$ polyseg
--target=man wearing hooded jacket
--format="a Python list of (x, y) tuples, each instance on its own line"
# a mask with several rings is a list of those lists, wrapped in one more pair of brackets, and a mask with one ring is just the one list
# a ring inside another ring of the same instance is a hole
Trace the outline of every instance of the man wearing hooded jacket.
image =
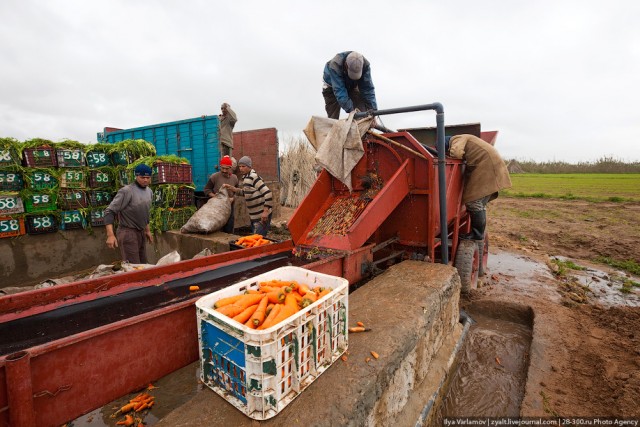
[(512, 187), (507, 167), (497, 151), (491, 144), (475, 136), (467, 134), (452, 136), (450, 142), (450, 156), (465, 161), (464, 186), (462, 201), (470, 215), (471, 223), (471, 234), (460, 237), (480, 241), (484, 240), (486, 224), (486, 206), (488, 202), (498, 197), (499, 190)]

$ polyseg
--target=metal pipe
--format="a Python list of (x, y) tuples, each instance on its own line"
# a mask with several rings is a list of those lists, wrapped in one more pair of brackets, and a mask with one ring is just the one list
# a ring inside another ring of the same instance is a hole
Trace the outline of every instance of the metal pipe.
[(442, 103), (436, 103), (405, 107), (382, 110), (373, 110), (365, 112), (356, 113), (353, 119), (357, 119), (370, 116), (376, 116), (429, 110), (436, 110), (437, 138), (436, 142), (438, 162), (438, 175), (440, 226), (441, 230), (440, 237), (441, 242), (442, 264), (449, 264), (448, 249), (448, 237), (446, 195), (446, 171), (445, 146), (444, 109)]
[(11, 426), (18, 427), (29, 427), (36, 426), (36, 422), (33, 399), (32, 380), (30, 361), (30, 354), (25, 351), (20, 351), (7, 356), (5, 365), (6, 379), (7, 397), (9, 409), (9, 422)]

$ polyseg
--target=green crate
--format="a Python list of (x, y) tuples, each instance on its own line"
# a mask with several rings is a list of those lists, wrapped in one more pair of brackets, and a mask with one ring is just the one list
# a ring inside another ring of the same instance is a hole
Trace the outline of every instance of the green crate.
[(53, 176), (49, 173), (44, 171), (33, 171), (27, 175), (27, 182), (29, 188), (37, 190), (50, 189), (54, 188), (58, 186), (58, 180)]
[(85, 170), (75, 169), (63, 169), (61, 173), (60, 180), (60, 188), (85, 188), (87, 180), (87, 174)]
[(24, 211), (23, 200), (19, 197), (18, 193), (6, 193), (0, 195), (0, 215), (23, 213)]
[(88, 166), (92, 168), (107, 166), (111, 165), (110, 157), (109, 154), (103, 151), (90, 151), (86, 153), (86, 158)]
[(12, 148), (0, 148), (0, 167), (5, 167), (20, 164), (20, 159), (16, 151)]
[(58, 226), (55, 216), (50, 214), (48, 215), (40, 215), (26, 216), (26, 225), (27, 233), (31, 235), (36, 235), (55, 232)]
[(82, 149), (73, 149), (57, 148), (56, 151), (58, 167), (85, 167), (85, 157), (84, 153)]
[(34, 193), (27, 197), (24, 201), (24, 205), (26, 213), (34, 213), (39, 212), (52, 211), (57, 209), (57, 195), (48, 193)]
[(114, 166), (127, 166), (135, 160), (132, 154), (125, 150), (124, 151), (120, 151), (112, 153), (111, 156), (112, 162)]
[(125, 186), (134, 182), (134, 174), (133, 170), (124, 168), (118, 168), (118, 183), (120, 187)]
[(61, 213), (60, 230), (66, 230), (86, 228), (87, 223), (85, 218), (83, 214), (78, 210), (72, 210), (68, 211), (62, 211)]
[(0, 171), (0, 191), (20, 191), (23, 187), (23, 179), (21, 174), (17, 172), (7, 171)]
[(93, 209), (90, 212), (90, 223), (92, 227), (99, 226), (103, 226), (105, 225), (104, 220), (104, 214), (106, 207), (101, 208)]

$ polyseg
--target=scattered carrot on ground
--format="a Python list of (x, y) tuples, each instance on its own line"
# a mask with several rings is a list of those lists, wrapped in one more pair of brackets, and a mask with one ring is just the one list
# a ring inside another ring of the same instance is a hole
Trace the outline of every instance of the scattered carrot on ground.
[(358, 321), (357, 323), (356, 321), (357, 326), (362, 327), (364, 327), (365, 326), (363, 322)]

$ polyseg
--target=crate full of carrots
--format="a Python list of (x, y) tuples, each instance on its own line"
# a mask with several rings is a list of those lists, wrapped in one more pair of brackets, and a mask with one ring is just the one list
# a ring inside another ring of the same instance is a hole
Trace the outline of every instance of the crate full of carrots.
[(323, 274), (297, 267), (282, 267), (246, 280), (201, 298), (196, 303), (200, 347), (201, 379), (208, 386), (250, 418), (263, 421), (275, 416), (306, 388), (348, 349), (348, 281), (340, 277)]
[(230, 249), (233, 250), (267, 245), (275, 242), (266, 238), (259, 234), (255, 234), (253, 235), (245, 236), (238, 239), (230, 242)]

